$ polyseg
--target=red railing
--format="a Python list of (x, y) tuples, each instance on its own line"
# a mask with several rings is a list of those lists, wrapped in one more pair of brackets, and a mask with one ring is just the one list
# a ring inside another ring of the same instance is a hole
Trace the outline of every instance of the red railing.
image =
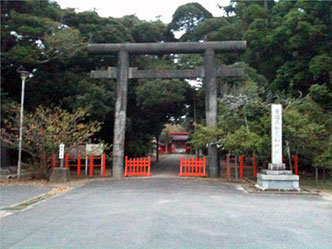
[(185, 158), (184, 160), (182, 156), (180, 159), (180, 171), (179, 176), (207, 176), (206, 171), (206, 157), (202, 158), (204, 159), (196, 158)]
[[(106, 156), (104, 153), (102, 156), (98, 156), (90, 155), (89, 158), (90, 176), (92, 176), (94, 167), (101, 167), (101, 173), (104, 177), (106, 174)], [(82, 157), (80, 156), (82, 155), (73, 156), (69, 156), (67, 153), (65, 156), (65, 166), (66, 168), (73, 167), (77, 167), (77, 175), (80, 175), (81, 169), (82, 166), (86, 166), (83, 164), (82, 164), (81, 160), (85, 160), (88, 158)], [(96, 165), (94, 160), (97, 160), (99, 159), (101, 163)]]
[(125, 158), (125, 171), (124, 175), (125, 177), (130, 176), (151, 176), (150, 170), (151, 168), (151, 160), (150, 156), (147, 158), (129, 158), (129, 160), (127, 156)]
[[(106, 155), (104, 154), (101, 156), (96, 156), (90, 155), (90, 176), (94, 175), (93, 174), (93, 171), (94, 167), (101, 167), (101, 173), (104, 177), (106, 173), (106, 171), (105, 173), (106, 169), (105, 167), (106, 163)], [(102, 164), (96, 164), (95, 165), (94, 160), (98, 160), (99, 159), (101, 163)]]
[[(255, 178), (257, 177), (256, 160), (256, 155), (253, 155), (255, 156), (249, 158), (250, 160), (251, 162), (252, 160), (252, 165), (245, 165), (244, 162), (247, 162), (242, 154), (240, 157), (240, 176), (242, 179), (243, 175), (243, 169), (246, 168), (252, 168), (253, 170), (253, 177)], [(248, 156), (246, 159), (248, 160)]]
[[(295, 175), (298, 175), (298, 156), (296, 155), (291, 159), (293, 163), (293, 170)], [(283, 156), (282, 158), (283, 164), (285, 160), (285, 159)], [(288, 160), (285, 161), (288, 162)]]
[[(245, 165), (245, 162), (247, 162), (245, 159), (249, 160), (248, 159), (248, 158), (244, 158), (244, 156), (243, 155), (239, 156), (239, 165), (237, 165), (237, 156), (233, 157), (233, 158), (229, 155), (227, 155), (226, 158), (226, 174), (227, 178), (230, 178), (230, 170), (231, 168), (240, 169), (240, 178), (243, 178), (244, 174), (243, 175), (244, 169), (245, 168), (252, 168), (253, 170), (253, 177), (256, 178), (257, 176), (256, 160), (256, 156), (254, 154), (254, 156), (249, 158), (251, 160), (252, 160), (252, 165)], [(231, 165), (231, 163), (233, 160), (235, 164)]]

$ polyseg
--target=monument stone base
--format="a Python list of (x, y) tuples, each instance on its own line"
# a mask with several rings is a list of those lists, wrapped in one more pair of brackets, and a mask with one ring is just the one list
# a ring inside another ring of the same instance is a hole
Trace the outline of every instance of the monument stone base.
[(285, 170), (284, 164), (282, 165), (269, 164), (269, 169), (267, 170), (263, 170), (262, 173), (257, 174), (257, 183), (255, 187), (262, 190), (295, 190), (300, 191), (299, 182), (299, 177), (298, 175), (294, 175), (291, 170)]
[(70, 173), (69, 168), (60, 168), (54, 167), (51, 174), (49, 181), (55, 183), (64, 183), (70, 181), (71, 177), (70, 178)]

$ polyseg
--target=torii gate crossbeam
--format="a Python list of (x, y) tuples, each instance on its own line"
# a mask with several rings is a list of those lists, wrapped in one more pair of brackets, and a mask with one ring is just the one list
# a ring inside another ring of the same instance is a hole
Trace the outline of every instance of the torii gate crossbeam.
[[(117, 95), (115, 113), (114, 138), (113, 141), (113, 176), (120, 179), (123, 175), (123, 170), (124, 148), (127, 100), (128, 78), (187, 78), (204, 77), (204, 83), (206, 91), (205, 97), (206, 107), (206, 123), (207, 127), (214, 127), (217, 123), (217, 90), (216, 77), (238, 76), (244, 73), (238, 69), (230, 69), (216, 66), (215, 57), (215, 52), (236, 52), (246, 50), (246, 41), (225, 41), (223, 42), (190, 42), (168, 43), (132, 43), (110, 44), (88, 44), (88, 50), (90, 54), (111, 54), (118, 53), (118, 63), (116, 72), (117, 86)], [(158, 54), (181, 53), (204, 53), (204, 68), (177, 70), (138, 70), (134, 68), (129, 68), (129, 54)], [(216, 145), (210, 144), (208, 148), (208, 171), (210, 177), (219, 177), (218, 155)], [(94, 78), (115, 78), (114, 69), (110, 68), (109, 70), (103, 71), (92, 71), (91, 76)]]

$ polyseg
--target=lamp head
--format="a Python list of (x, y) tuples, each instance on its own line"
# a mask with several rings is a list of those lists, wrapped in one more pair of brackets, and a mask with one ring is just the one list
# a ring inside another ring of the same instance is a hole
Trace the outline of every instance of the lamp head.
[(29, 76), (30, 72), (26, 71), (23, 66), (20, 66), (16, 71), (21, 75), (21, 79), (23, 80), (27, 78)]

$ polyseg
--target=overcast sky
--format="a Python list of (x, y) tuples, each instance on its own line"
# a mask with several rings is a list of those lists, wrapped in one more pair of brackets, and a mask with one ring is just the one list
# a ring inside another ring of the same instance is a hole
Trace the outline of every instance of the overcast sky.
[(161, 16), (160, 20), (165, 23), (171, 22), (172, 16), (177, 8), (181, 5), (192, 2), (198, 2), (205, 8), (215, 16), (221, 16), (224, 12), (218, 8), (217, 5), (225, 6), (229, 4), (229, 0), (159, 0), (54, 0), (63, 8), (75, 8), (79, 12), (83, 11), (96, 9), (99, 15), (103, 17), (121, 17), (125, 15), (129, 15), (134, 14), (140, 19), (149, 21), (156, 20), (156, 16)]

